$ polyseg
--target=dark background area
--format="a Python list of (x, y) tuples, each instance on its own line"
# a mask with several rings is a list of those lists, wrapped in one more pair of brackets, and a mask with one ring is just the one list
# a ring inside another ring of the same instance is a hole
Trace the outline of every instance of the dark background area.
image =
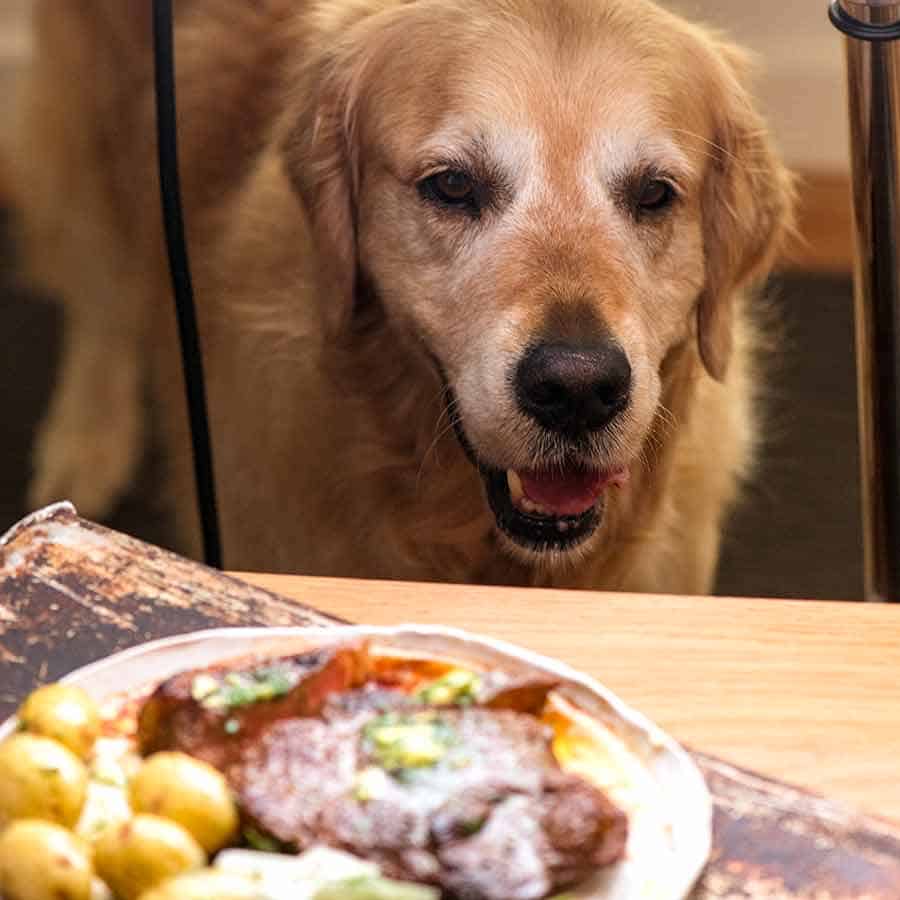
[[(862, 572), (852, 298), (850, 279), (791, 274), (775, 278), (770, 290), (781, 339), (769, 362), (767, 385), (767, 422), (759, 469), (727, 529), (717, 591), (727, 595), (856, 600), (862, 597)], [(50, 395), (60, 346), (61, 318), (55, 306), (16, 282), (13, 247), (4, 238), (7, 221), (0, 216), (0, 384), (3, 396), (0, 418), (0, 532), (24, 515), (31, 440)], [(149, 457), (134, 489), (107, 524), (155, 543), (166, 545), (170, 525), (156, 500), (156, 464)], [(709, 452), (715, 452), (715, 435), (710, 436)]]
[(759, 469), (727, 529), (717, 591), (733, 595), (858, 600), (863, 597), (863, 562), (852, 282), (849, 278), (791, 274), (776, 278), (769, 289), (781, 337), (768, 371), (767, 421)]

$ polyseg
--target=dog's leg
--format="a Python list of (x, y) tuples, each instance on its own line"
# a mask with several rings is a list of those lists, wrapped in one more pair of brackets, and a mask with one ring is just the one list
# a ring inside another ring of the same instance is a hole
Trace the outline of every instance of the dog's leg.
[(696, 525), (692, 539), (686, 541), (681, 553), (677, 569), (673, 574), (673, 584), (667, 591), (681, 594), (703, 596), (711, 594), (714, 590), (721, 543), (721, 531), (720, 516), (714, 516), (707, 520)]
[(83, 515), (93, 518), (107, 517), (131, 479), (140, 457), (142, 422), (141, 402), (142, 374), (141, 347), (147, 304), (146, 266), (130, 247), (120, 223), (109, 178), (109, 161), (100, 156), (83, 123), (80, 132), (68, 120), (69, 110), (47, 100), (44, 77), (36, 83), (17, 158), (22, 252), (25, 275), (63, 305), (65, 326), (62, 357), (50, 406), (35, 442), (33, 474), (27, 498), (32, 508), (60, 499), (71, 499)]
[(135, 252), (133, 235), (142, 219), (126, 201), (144, 181), (138, 174), (124, 177), (122, 159), (131, 159), (126, 149), (118, 150), (131, 126), (125, 112), (133, 106), (133, 72), (112, 52), (124, 41), (108, 39), (106, 18), (113, 5), (43, 0), (34, 9), (35, 55), (22, 94), (13, 153), (18, 206), (21, 217), (21, 246), (26, 276), (62, 303), (65, 319), (63, 354), (51, 403), (36, 439), (28, 501), (33, 508), (58, 499), (72, 499), (83, 515), (100, 519), (109, 514), (135, 474), (142, 447), (142, 371), (141, 348), (148, 296), (146, 263)]
[(60, 499), (70, 499), (84, 516), (101, 519), (109, 515), (133, 478), (141, 456), (143, 432), (141, 330), (140, 302), (129, 302), (129, 291), (112, 277), (102, 279), (95, 277), (73, 285), (64, 298), (66, 324), (62, 358), (50, 407), (36, 439), (33, 462), (34, 472), (27, 499), (32, 509)]

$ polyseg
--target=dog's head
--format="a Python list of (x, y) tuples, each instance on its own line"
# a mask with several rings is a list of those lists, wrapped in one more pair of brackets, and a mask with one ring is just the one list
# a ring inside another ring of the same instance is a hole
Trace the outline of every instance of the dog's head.
[(601, 522), (605, 490), (629, 476), (660, 410), (663, 362), (673, 348), (692, 340), (710, 377), (725, 379), (731, 348), (733, 295), (749, 280), (767, 272), (789, 213), (789, 179), (772, 150), (744, 86), (744, 57), (722, 41), (641, 0), (358, 0), (319, 8), (323, 51), (304, 77), (315, 100), (296, 122), (285, 145), (288, 169), (307, 207), (326, 279), (332, 279), (335, 324), (347, 320), (361, 281), (372, 286), (391, 323), (415, 339), (444, 381), (459, 436), (482, 476), (499, 531), (518, 556), (534, 561), (563, 558), (588, 544)]

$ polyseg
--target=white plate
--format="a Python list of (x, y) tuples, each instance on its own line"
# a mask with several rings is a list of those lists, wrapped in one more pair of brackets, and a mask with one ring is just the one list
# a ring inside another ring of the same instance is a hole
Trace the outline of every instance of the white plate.
[[(603, 725), (601, 737), (622, 783), (609, 789), (610, 795), (629, 816), (630, 833), (626, 859), (567, 895), (582, 900), (685, 900), (708, 860), (712, 837), (712, 802), (701, 773), (687, 753), (670, 737), (596, 681), (563, 664), (506, 643), (447, 628), (407, 625), (398, 627), (252, 628), (210, 630), (152, 642), (120, 653), (71, 673), (64, 681), (82, 686), (99, 701), (155, 684), (183, 670), (202, 667), (249, 654), (282, 656), (359, 637), (371, 638), (374, 648), (455, 660), (464, 665), (549, 674), (562, 683), (557, 694)], [(0, 740), (16, 726), (12, 719), (0, 727)]]

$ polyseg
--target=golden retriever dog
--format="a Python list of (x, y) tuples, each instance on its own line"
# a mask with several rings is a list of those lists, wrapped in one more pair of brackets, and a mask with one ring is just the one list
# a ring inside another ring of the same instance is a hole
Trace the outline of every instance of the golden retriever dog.
[[(746, 58), (724, 40), (643, 0), (180, 0), (176, 28), (182, 180), (206, 364), (225, 557), (228, 567), (334, 575), (706, 594), (712, 588), (723, 520), (752, 461), (755, 433), (754, 327), (748, 286), (768, 273), (790, 219), (791, 186), (748, 92)], [(196, 553), (194, 502), (156, 173), (150, 4), (117, 0), (36, 0), (36, 59), (23, 107), (17, 167), (25, 251), (31, 272), (65, 301), (67, 332), (59, 384), (36, 447), (32, 504), (70, 497), (86, 516), (105, 515), (133, 479), (143, 442), (145, 386), (163, 427), (184, 546)]]

